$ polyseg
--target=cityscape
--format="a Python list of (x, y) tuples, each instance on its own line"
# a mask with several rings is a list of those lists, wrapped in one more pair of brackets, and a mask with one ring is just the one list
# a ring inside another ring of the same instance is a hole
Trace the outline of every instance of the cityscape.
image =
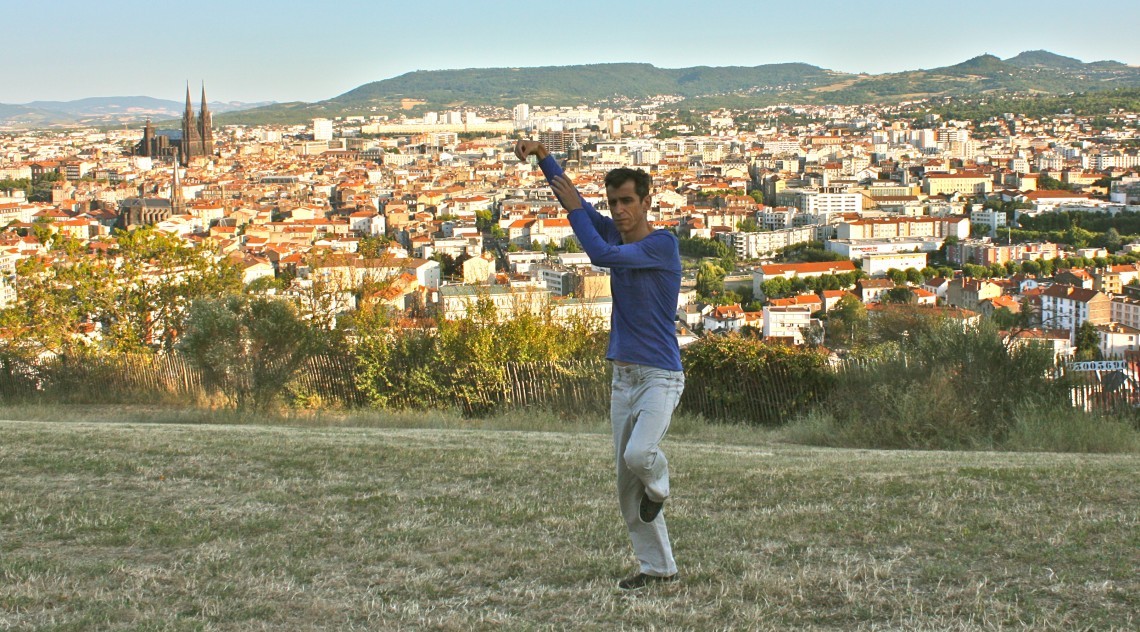
[[(538, 139), (565, 164), (586, 198), (606, 212), (601, 176), (618, 165), (644, 169), (654, 177), (652, 225), (681, 237), (686, 273), (677, 304), (677, 336), (685, 344), (711, 334), (746, 331), (767, 340), (844, 350), (839, 338), (826, 336), (827, 315), (844, 296), (874, 310), (884, 303), (916, 303), (967, 318), (997, 315), (1015, 335), (1051, 340), (1059, 355), (1074, 355), (1082, 325), (1097, 328), (1097, 357), (1119, 357), (1140, 347), (1140, 243), (1135, 232), (1078, 228), (1079, 217), (1129, 218), (1140, 209), (1140, 145), (1138, 113), (1117, 108), (1096, 116), (1062, 112), (1032, 117), (1015, 112), (973, 119), (941, 116), (951, 99), (854, 106), (792, 104), (701, 112), (668, 107), (681, 99), (664, 94), (622, 107), (528, 105), (425, 111), (417, 115), (357, 115), (313, 119), (306, 124), (214, 125), (203, 85), (197, 100), (188, 86), (182, 120), (102, 129), (11, 131), (0, 136), (0, 217), (4, 224), (0, 306), (17, 306), (29, 261), (71, 266), (89, 258), (115, 261), (118, 235), (138, 229), (155, 231), (237, 270), (247, 291), (292, 301), (308, 316), (332, 326), (367, 303), (419, 327), (425, 319), (462, 319), (478, 297), (494, 297), (501, 319), (520, 309), (550, 312), (556, 320), (586, 314), (603, 326), (609, 318), (607, 271), (591, 265), (535, 164), (517, 161), (510, 149), (518, 138)], [(98, 346), (115, 328), (108, 315), (91, 312), (68, 324), (76, 337)], [(166, 324), (155, 322), (137, 344), (160, 346)], [(184, 269), (141, 267), (145, 279), (185, 275)], [(1060, 216), (1068, 231), (1041, 229)]]

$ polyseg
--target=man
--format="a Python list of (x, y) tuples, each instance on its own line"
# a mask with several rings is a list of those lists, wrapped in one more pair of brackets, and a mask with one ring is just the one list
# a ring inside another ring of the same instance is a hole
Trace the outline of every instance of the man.
[(621, 168), (610, 171), (605, 178), (607, 198), (612, 219), (599, 214), (580, 194), (545, 147), (536, 141), (521, 140), (514, 150), (521, 161), (533, 154), (562, 206), (567, 210), (574, 233), (593, 264), (610, 269), (613, 307), (607, 358), (613, 363), (611, 410), (619, 502), (640, 567), (637, 573), (619, 582), (619, 588), (629, 590), (676, 579), (676, 569), (662, 508), (670, 492), (667, 461), (660, 445), (685, 386), (674, 322), (681, 277), (678, 239), (669, 231), (651, 229), (646, 215), (651, 206), (651, 178), (643, 171)]

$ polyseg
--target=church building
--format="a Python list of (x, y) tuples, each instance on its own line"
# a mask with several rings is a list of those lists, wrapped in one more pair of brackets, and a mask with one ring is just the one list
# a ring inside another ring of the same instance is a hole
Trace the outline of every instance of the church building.
[(187, 85), (185, 108), (182, 118), (180, 139), (170, 139), (165, 134), (157, 134), (149, 119), (144, 127), (143, 138), (135, 147), (135, 155), (172, 159), (176, 153), (182, 164), (188, 164), (192, 158), (214, 155), (214, 139), (212, 125), (212, 115), (209, 110), (203, 85), (200, 113), (196, 116), (191, 103), (189, 87)]

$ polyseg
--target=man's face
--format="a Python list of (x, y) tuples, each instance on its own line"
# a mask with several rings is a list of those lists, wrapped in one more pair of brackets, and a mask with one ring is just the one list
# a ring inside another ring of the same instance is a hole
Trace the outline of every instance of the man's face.
[(616, 226), (620, 232), (626, 232), (645, 222), (648, 211), (651, 205), (651, 195), (643, 198), (638, 197), (634, 180), (628, 180), (616, 188), (607, 186), (606, 190), (609, 207)]

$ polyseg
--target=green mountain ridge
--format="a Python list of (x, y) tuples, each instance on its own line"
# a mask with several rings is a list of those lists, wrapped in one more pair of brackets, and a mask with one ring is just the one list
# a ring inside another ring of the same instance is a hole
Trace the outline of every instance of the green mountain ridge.
[[(1024, 51), (1016, 56), (1006, 60), (1006, 63), (1021, 67), (1040, 67), (1070, 70), (1079, 69), (1086, 64), (1077, 59), (1060, 55), (1044, 50)], [(1124, 65), (1117, 62), (1107, 62), (1093, 62), (1095, 63)]]
[(616, 104), (669, 94), (682, 100), (672, 108), (755, 107), (784, 103), (852, 105), (895, 102), (934, 97), (1016, 94), (1057, 95), (1106, 89), (1140, 87), (1140, 69), (1114, 61), (1086, 62), (1038, 49), (1003, 60), (989, 53), (946, 67), (872, 75), (859, 75), (825, 69), (805, 63), (666, 69), (643, 63), (620, 63), (553, 67), (483, 68), (414, 72), (366, 84), (327, 100), (309, 104), (283, 104), (215, 117), (218, 123), (303, 122), (312, 117), (380, 113), (489, 106), (509, 107), (521, 102), (533, 105)]
[[(1140, 87), (1140, 68), (1113, 61), (1085, 62), (1044, 50), (1026, 51), (1004, 60), (988, 53), (945, 67), (871, 75), (840, 72), (804, 63), (786, 63), (755, 66), (660, 68), (647, 63), (620, 63), (546, 67), (480, 68), (409, 72), (392, 78), (370, 82), (324, 101), (281, 103), (214, 115), (215, 124), (304, 123), (315, 117), (408, 113), (415, 116), (426, 110), (473, 108), (484, 106), (510, 107), (523, 102), (533, 106), (593, 104), (618, 106), (669, 94), (672, 108), (760, 107), (778, 104), (853, 105), (901, 102), (928, 98), (1024, 95), (1046, 96)], [(0, 105), (0, 127), (7, 115), (21, 120), (24, 126), (46, 119), (50, 113), (25, 107)]]

